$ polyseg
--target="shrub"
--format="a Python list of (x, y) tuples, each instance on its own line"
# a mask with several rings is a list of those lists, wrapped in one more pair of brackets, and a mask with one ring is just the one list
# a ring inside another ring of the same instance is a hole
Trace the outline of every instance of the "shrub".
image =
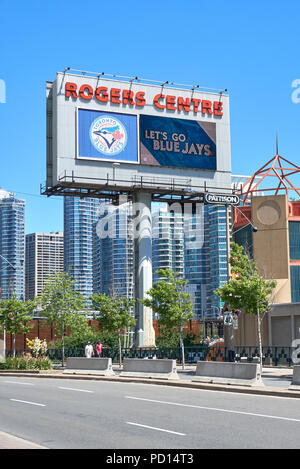
[(0, 369), (21, 370), (39, 370), (52, 369), (52, 363), (50, 359), (45, 357), (39, 358), (35, 358), (28, 355), (25, 355), (21, 357), (10, 357), (6, 358), (5, 362), (0, 363)]

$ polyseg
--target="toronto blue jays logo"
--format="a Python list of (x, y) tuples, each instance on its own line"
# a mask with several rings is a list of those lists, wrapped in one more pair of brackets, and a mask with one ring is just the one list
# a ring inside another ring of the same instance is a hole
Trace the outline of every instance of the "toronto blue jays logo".
[(111, 116), (103, 116), (103, 115), (94, 120), (95, 121), (91, 124), (90, 131), (90, 138), (92, 143), (97, 150), (101, 153), (108, 156), (112, 156), (117, 154), (124, 150), (126, 146), (127, 140), (127, 135), (126, 130), (123, 124), (117, 119)]

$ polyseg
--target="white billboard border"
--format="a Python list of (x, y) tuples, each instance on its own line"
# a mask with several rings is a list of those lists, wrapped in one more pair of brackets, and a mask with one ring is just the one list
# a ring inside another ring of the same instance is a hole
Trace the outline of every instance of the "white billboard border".
[[(140, 147), (139, 143), (140, 139), (139, 124), (139, 114), (132, 114), (117, 112), (104, 111), (100, 111), (96, 109), (93, 109), (76, 106), (75, 111), (75, 160), (96, 161), (105, 162), (118, 163), (123, 164), (121, 163), (127, 164), (140, 165)], [(85, 157), (79, 156), (79, 142), (78, 140), (79, 136), (78, 127), (79, 123), (78, 116), (78, 112), (80, 109), (95, 112), (103, 113), (108, 115), (113, 113), (114, 114), (126, 115), (131, 116), (136, 116), (137, 144), (137, 156), (138, 162), (125, 160), (115, 159), (109, 159), (98, 157), (100, 158)]]

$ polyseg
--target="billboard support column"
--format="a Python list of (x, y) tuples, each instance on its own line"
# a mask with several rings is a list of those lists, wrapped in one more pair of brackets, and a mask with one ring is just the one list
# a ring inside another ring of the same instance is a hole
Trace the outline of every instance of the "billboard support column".
[[(136, 192), (133, 199), (134, 205), (134, 213), (136, 214), (135, 223), (135, 272), (136, 294), (136, 298), (143, 299), (146, 297), (146, 293), (152, 286), (152, 227), (151, 204), (151, 193)], [(152, 309), (137, 302), (136, 305), (137, 320), (136, 329), (136, 346), (141, 347), (155, 347), (155, 332), (153, 326)]]

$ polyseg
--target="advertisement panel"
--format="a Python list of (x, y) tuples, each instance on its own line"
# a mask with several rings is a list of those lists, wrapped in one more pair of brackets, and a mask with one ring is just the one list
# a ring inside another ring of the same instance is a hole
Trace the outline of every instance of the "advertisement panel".
[(204, 122), (171, 118), (140, 115), (140, 154), (141, 164), (146, 164), (164, 166), (199, 169), (216, 170), (216, 123)]
[(78, 158), (86, 158), (99, 159), (107, 161), (138, 162), (137, 133), (137, 117), (133, 115), (83, 109), (78, 109), (77, 124), (77, 146), (78, 150), (77, 155)]
[(132, 191), (141, 186), (156, 193), (158, 188), (166, 191), (169, 187), (181, 194), (186, 192), (188, 196), (191, 190), (203, 193), (203, 187), (217, 189), (222, 194), (225, 188), (231, 190), (230, 140), (229, 98), (227, 94), (201, 90), (193, 87), (189, 89), (166, 83), (159, 84), (146, 83), (138, 79), (125, 80), (105, 77), (102, 73), (95, 76), (68, 72), (58, 73), (55, 80), (47, 83), (47, 179), (44, 194), (57, 194), (67, 188)]

